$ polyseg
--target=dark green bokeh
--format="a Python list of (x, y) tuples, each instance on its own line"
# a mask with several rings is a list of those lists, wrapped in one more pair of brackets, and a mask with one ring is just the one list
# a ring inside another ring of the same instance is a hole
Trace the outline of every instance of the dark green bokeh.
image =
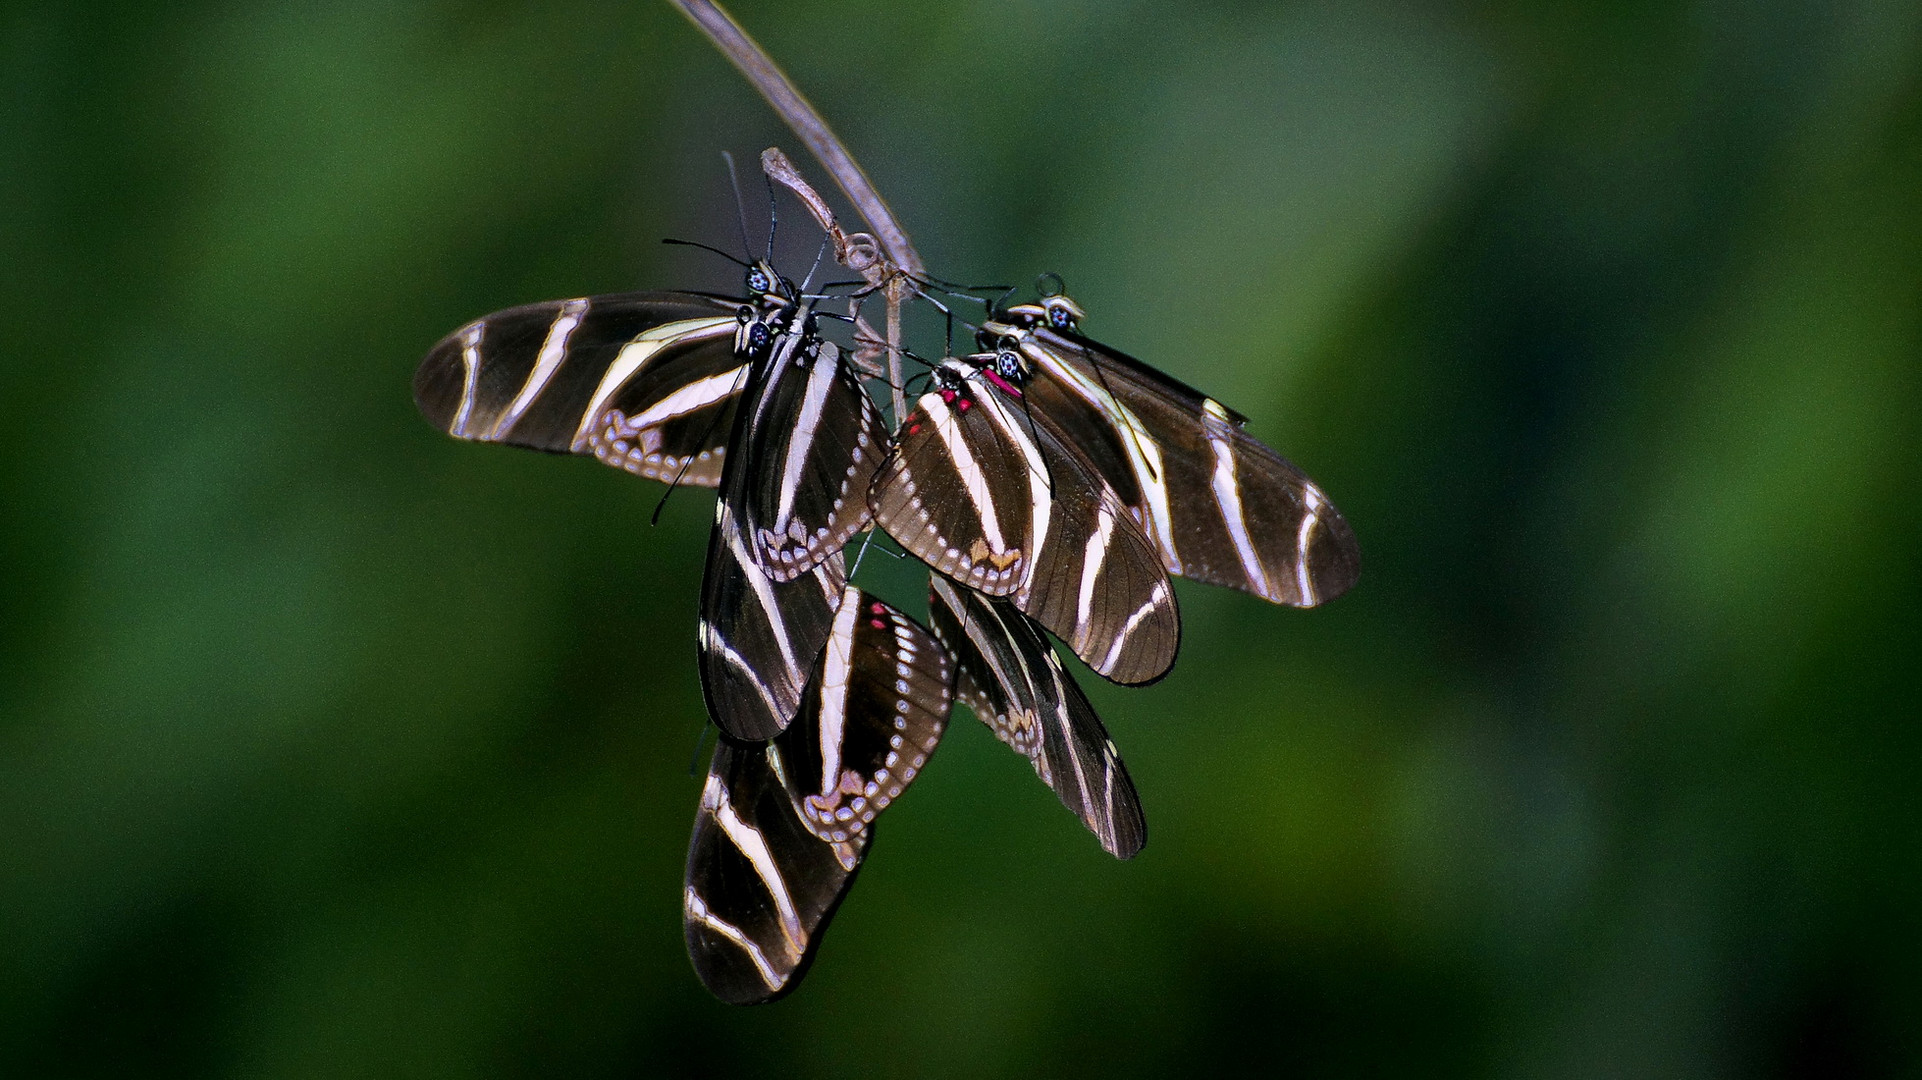
[(1115, 864), (980, 726), (963, 722), (887, 824), (806, 985), (779, 1006), (731, 1010), (705, 995), (681, 954), (680, 870), (698, 785), (686, 768), (701, 721), (692, 631), (709, 496), (684, 492), (647, 528), (659, 489), (589, 463), (455, 444), (415, 417), (407, 382), (427, 346), (467, 318), (514, 303), (621, 288), (731, 285), (718, 260), (655, 243), (667, 234), (733, 245), (736, 227), (717, 152), (796, 144), (702, 38), (661, 3), (15, 6), (0, 14), (0, 293), (6, 300), (0, 669), (0, 1076), (1033, 1075), (1888, 1076), (1922, 1069), (1922, 742), (1917, 733), (1922, 317), (1922, 14), (1913, 3), (1294, 4), (740, 2), (737, 11), (835, 122), (942, 275), (979, 281), (1063, 274), (1099, 336), (1221, 396), (1326, 486), (1360, 534), (1366, 570), (1354, 594), (1311, 613), (1185, 584), (1182, 664), (1145, 692), (1090, 686), (1144, 794), (1152, 842), (1137, 861)]

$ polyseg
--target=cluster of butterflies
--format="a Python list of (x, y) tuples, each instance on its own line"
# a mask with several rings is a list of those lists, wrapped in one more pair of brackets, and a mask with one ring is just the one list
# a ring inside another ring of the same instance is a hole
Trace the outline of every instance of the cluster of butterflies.
[[(1310, 607), (1346, 591), (1359, 573), (1358, 546), (1341, 516), (1305, 474), (1243, 431), (1244, 416), (1078, 331), (1083, 311), (1062, 294), (1014, 305), (986, 300), (975, 353), (926, 364), (926, 389), (891, 431), (864, 385), (871, 368), (821, 333), (821, 320), (849, 317), (824, 307), (851, 298), (807, 294), (762, 260), (747, 265), (745, 298), (689, 292), (622, 293), (530, 305), (494, 313), (455, 331), (431, 350), (414, 378), (415, 401), (428, 420), (456, 438), (586, 455), (644, 478), (719, 489), (701, 596), (698, 660), (709, 715), (721, 731), (701, 793), (687, 865), (683, 912), (688, 951), (701, 980), (725, 1002), (771, 1001), (796, 985), (872, 842), (874, 821), (922, 771), (959, 700), (1021, 755), (1116, 858), (1131, 858), (1146, 841), (1140, 801), (1112, 741), (1049, 643), (1050, 633), (1102, 677), (1131, 686), (1159, 679), (1175, 660), (1180, 627), (1170, 574), (1237, 588), (1277, 603)], [(848, 582), (843, 550), (859, 533), (878, 528), (931, 568), (928, 626)]]

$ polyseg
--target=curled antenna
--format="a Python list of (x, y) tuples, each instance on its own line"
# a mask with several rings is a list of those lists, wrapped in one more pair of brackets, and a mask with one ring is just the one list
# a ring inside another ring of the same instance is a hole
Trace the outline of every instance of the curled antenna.
[(720, 256), (744, 268), (750, 268), (750, 264), (739, 258), (727, 252), (704, 243), (674, 238), (665, 238), (661, 241), (664, 245), (687, 246), (706, 251)]
[(1065, 283), (1059, 274), (1050, 271), (1037, 276), (1035, 283), (1035, 288), (1037, 295), (1044, 299), (1057, 297), (1065, 295)]
[(737, 213), (744, 253), (751, 253), (752, 247), (749, 238), (744, 200), (738, 179), (735, 163), (731, 153), (724, 150), (722, 154), (726, 165), (737, 208)]

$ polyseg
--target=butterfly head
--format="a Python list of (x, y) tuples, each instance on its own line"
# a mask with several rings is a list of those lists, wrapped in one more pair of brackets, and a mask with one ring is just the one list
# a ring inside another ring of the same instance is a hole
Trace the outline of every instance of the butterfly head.
[(991, 321), (1023, 329), (1043, 326), (1058, 332), (1076, 332), (1081, 319), (1085, 317), (1085, 311), (1069, 297), (1059, 291), (1059, 279), (1051, 274), (1043, 277), (1044, 283), (1052, 279), (1054, 286), (1053, 290), (1044, 289), (1036, 302), (1014, 305), (998, 312), (996, 318)]
[(762, 307), (773, 306), (784, 307), (791, 306), (799, 294), (792, 282), (778, 274), (766, 260), (758, 260), (747, 267), (744, 284), (751, 302)]
[(998, 345), (991, 358), (983, 366), (984, 370), (991, 371), (1007, 382), (1016, 385), (1023, 385), (1028, 381), (1030, 374), (1026, 361), (1016, 347), (1010, 342), (1004, 341)]
[(1066, 296), (1059, 294), (1042, 298), (1041, 305), (1047, 325), (1054, 330), (1071, 332), (1076, 330), (1085, 313), (1076, 303)]
[(757, 357), (765, 355), (772, 344), (775, 333), (775, 327), (767, 315), (753, 306), (744, 304), (737, 311), (737, 328), (734, 345), (735, 354), (745, 357)]

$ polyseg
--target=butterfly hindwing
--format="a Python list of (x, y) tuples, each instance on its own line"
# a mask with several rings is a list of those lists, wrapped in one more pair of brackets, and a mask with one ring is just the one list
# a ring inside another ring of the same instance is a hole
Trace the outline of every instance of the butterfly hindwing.
[(952, 700), (953, 662), (931, 633), (880, 600), (848, 586), (795, 720), (780, 736), (763, 743), (743, 743), (722, 737), (705, 783), (690, 848), (684, 902), (684, 923), (690, 957), (703, 982), (722, 1000), (742, 1004), (770, 1000), (790, 990), (803, 973), (872, 842), (873, 821), (916, 777), (944, 731)]
[(736, 509), (724, 494), (718, 501), (703, 582), (698, 640), (701, 681), (709, 714), (722, 731), (741, 740), (766, 740), (786, 729), (799, 708), (808, 673), (824, 649), (846, 578), (843, 559), (838, 551), (802, 575), (781, 582), (771, 577), (753, 555), (737, 522)]
[(1122, 760), (1088, 701), (1060, 664), (1048, 642), (1029, 619), (1004, 600), (989, 598), (938, 577), (931, 579), (930, 624), (936, 637), (952, 656), (959, 674), (956, 695), (1005, 743), (1030, 760), (1038, 776), (1056, 792), (1062, 803), (1079, 817), (1107, 851), (1121, 859), (1131, 858), (1145, 844), (1146, 826), (1139, 799)]
[(849, 585), (837, 613), (833, 629), (796, 722), (777, 739), (805, 822), (824, 841), (846, 842), (861, 834), (918, 774), (943, 735), (952, 703), (954, 668), (947, 651), (924, 628), (880, 600)]
[(517, 307), (488, 315), (448, 335), (429, 352), (413, 380), (417, 406), (433, 424), (459, 438), (595, 456), (607, 464), (644, 477), (710, 487), (718, 484), (726, 440), (746, 370), (733, 349), (740, 301), (697, 293), (643, 292), (578, 298)]
[(759, 562), (775, 580), (786, 580), (813, 567), (868, 525), (868, 486), (885, 450), (886, 432), (879, 413), (851, 368), (843, 362), (838, 346), (805, 334), (783, 334), (769, 362), (771, 369), (754, 401), (741, 452), (757, 463), (750, 478), (743, 525)]
[(1118, 683), (1139, 684), (1159, 678), (1172, 665), (1180, 637), (1176, 602), (1160, 558), (1113, 491), (1045, 415), (1022, 408), (1017, 389), (960, 361), (948, 360), (939, 371), (943, 385), (920, 398), (897, 434), (895, 447), (876, 476), (872, 492), (876, 521), (911, 553), (957, 581), (989, 595), (1005, 596), (1061, 639), (1096, 672)]

